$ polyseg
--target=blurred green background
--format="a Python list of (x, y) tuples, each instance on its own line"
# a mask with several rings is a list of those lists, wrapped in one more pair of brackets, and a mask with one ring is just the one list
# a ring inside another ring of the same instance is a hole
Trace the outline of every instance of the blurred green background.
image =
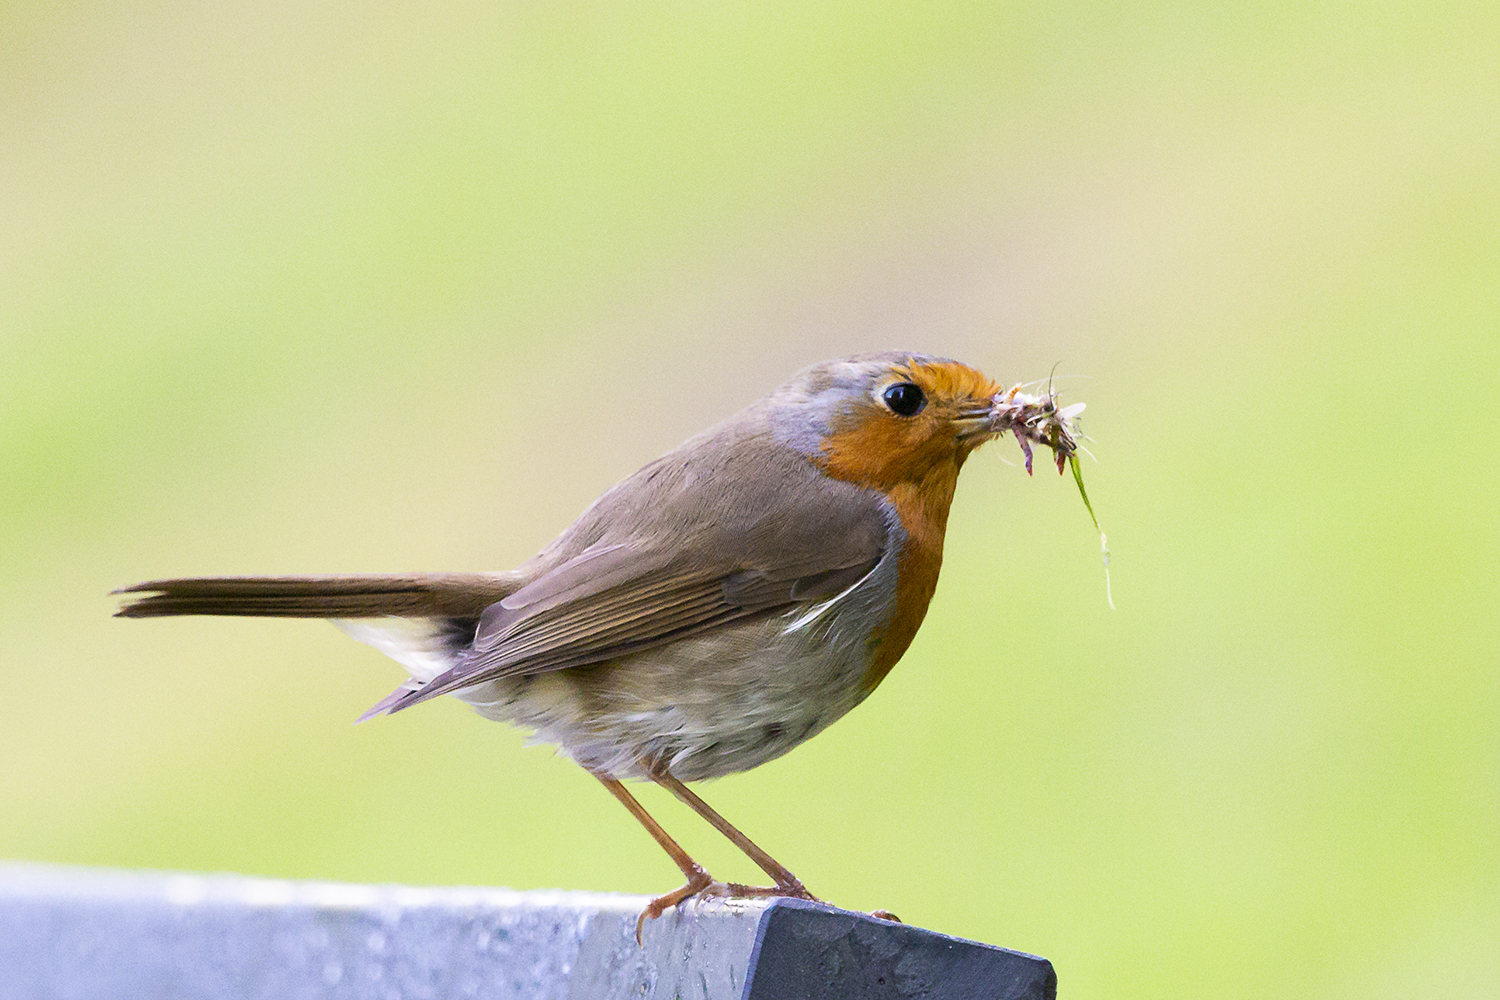
[[(316, 622), (113, 621), (112, 587), (166, 575), (500, 569), (530, 556), (607, 485), (817, 359), (902, 346), (954, 356), (1008, 381), (1065, 373), (1099, 460), (1084, 470), (1114, 553), (1115, 613), (1106, 609), (1096, 541), (1070, 481), (1021, 472), (1013, 444), (992, 445), (965, 470), (937, 601), (908, 657), (864, 707), (787, 758), (701, 790), (826, 899), (1051, 957), (1066, 997), (1450, 997), (1500, 994), (1500, 479), (1494, 461), (1500, 357), (1500, 8), (1488, 3), (838, 5), (165, 3), (6, 4), (0, 53), (0, 856), (94, 865), (235, 871), (285, 877), (660, 892), (678, 884), (673, 866), (587, 774), (450, 701), (356, 728), (349, 723), (398, 682), (400, 668)], [(649, 788), (642, 797), (718, 875), (750, 879), (748, 863), (686, 811)]]

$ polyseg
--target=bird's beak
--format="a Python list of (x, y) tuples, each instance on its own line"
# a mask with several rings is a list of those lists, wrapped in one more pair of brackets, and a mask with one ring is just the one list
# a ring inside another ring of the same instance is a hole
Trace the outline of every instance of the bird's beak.
[(960, 441), (974, 447), (1003, 432), (1003, 428), (997, 427), (994, 418), (994, 408), (991, 400), (985, 400), (982, 404), (969, 406), (959, 412), (953, 421)]

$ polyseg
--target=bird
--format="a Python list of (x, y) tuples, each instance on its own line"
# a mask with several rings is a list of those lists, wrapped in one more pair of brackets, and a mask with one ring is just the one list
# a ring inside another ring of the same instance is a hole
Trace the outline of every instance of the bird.
[[(949, 511), (960, 469), (976, 447), (1009, 432), (1020, 442), (1030, 472), (1033, 443), (1054, 449), (1059, 470), (1077, 448), (1076, 405), (1060, 409), (1050, 391), (1034, 397), (950, 359), (902, 350), (848, 356), (805, 368), (766, 396), (615, 484), (531, 559), (512, 571), (493, 573), (167, 579), (123, 587), (122, 618), (214, 615), (324, 618), (403, 665), (410, 679), (360, 718), (396, 713), (441, 695), (452, 695), (485, 717), (522, 726), (594, 775), (635, 817), (683, 873), (683, 886), (650, 900), (636, 926), (693, 897), (788, 897), (816, 900), (800, 879), (706, 803), (687, 784), (745, 771), (779, 757), (825, 729), (869, 696), (906, 652), (922, 622), (938, 582)], [(717, 881), (643, 808), (624, 781), (653, 781), (679, 799), (742, 850), (773, 882), (767, 887)]]

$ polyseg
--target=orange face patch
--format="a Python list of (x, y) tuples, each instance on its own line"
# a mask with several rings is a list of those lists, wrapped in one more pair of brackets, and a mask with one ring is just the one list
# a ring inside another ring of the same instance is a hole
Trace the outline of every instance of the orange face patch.
[[(979, 372), (956, 362), (910, 362), (892, 366), (890, 376), (880, 381), (872, 394), (851, 399), (847, 410), (836, 419), (815, 461), (830, 476), (887, 492), (899, 482), (925, 480), (938, 466), (953, 465), (953, 476), (979, 438), (967, 443), (961, 438), (960, 416), (986, 406), (993, 395), (1004, 389)], [(909, 381), (921, 389), (926, 401), (919, 413), (904, 417), (894, 413), (880, 401), (880, 393), (890, 386)]]

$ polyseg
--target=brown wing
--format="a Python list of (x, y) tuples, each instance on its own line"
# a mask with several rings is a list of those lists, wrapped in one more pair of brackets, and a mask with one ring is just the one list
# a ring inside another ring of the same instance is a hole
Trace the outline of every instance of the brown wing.
[(405, 692), (388, 703), (387, 711), (400, 710), (430, 698), (498, 678), (559, 670), (601, 661), (711, 631), (736, 621), (828, 600), (854, 585), (878, 564), (883, 549), (852, 538), (849, 546), (832, 545), (822, 566), (811, 567), (801, 558), (792, 567), (690, 566), (661, 554), (617, 546), (607, 552), (587, 552), (485, 610), (472, 648), (462, 661), (418, 690)]
[(779, 442), (762, 409), (752, 408), (651, 463), (610, 490), (521, 571), (528, 583), (484, 610), (472, 646), (453, 667), (416, 691), (395, 692), (372, 711), (392, 711), (492, 679), (558, 670), (598, 662), (711, 631), (752, 617), (809, 606), (834, 597), (871, 571), (886, 551), (895, 522), (889, 503), (878, 492), (823, 476), (805, 456)]

